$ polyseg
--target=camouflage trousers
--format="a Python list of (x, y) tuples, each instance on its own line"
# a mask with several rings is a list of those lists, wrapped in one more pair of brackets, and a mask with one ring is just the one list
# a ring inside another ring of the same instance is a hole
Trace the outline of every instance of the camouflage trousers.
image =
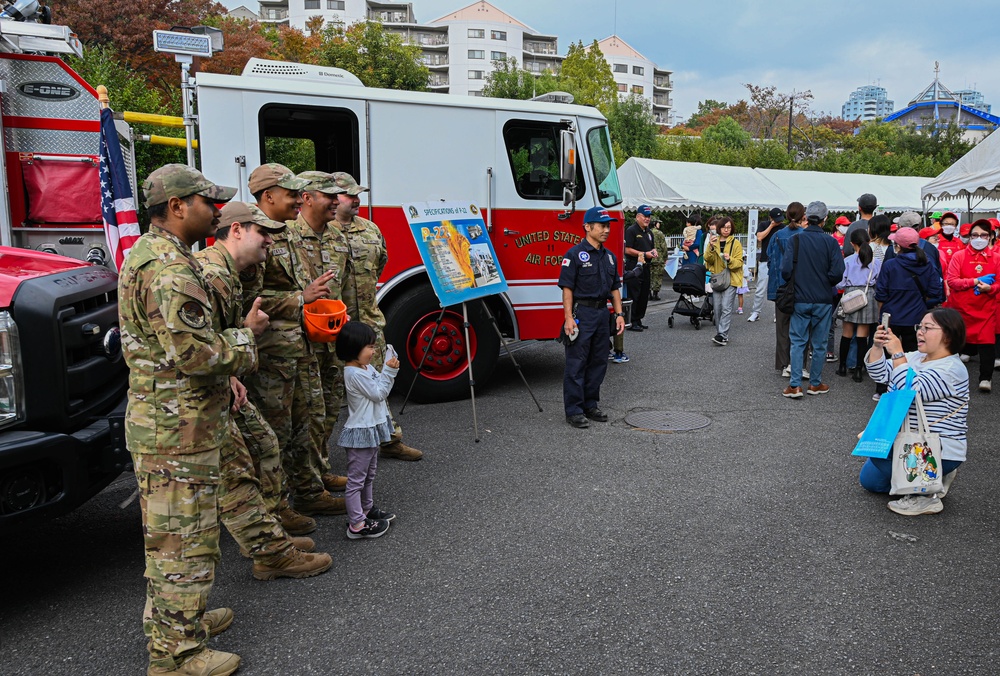
[(651, 263), (650, 274), (650, 292), (653, 293), (658, 294), (661, 289), (665, 271), (661, 262), (657, 259)]
[(150, 665), (172, 669), (207, 646), (208, 636), (202, 622), (219, 555), (220, 520), (240, 545), (255, 556), (271, 561), (285, 554), (291, 546), (288, 536), (263, 506), (246, 447), (234, 442), (223, 449), (176, 456), (132, 453), (139, 490), (145, 549), (147, 596), (143, 616), (143, 630), (149, 639)]
[(322, 481), (322, 463), (317, 442), (324, 424), (325, 408), (317, 358), (313, 355), (292, 358), (261, 354), (258, 371), (245, 381), (249, 396), (277, 436), (281, 458), (281, 465), (286, 483), (283, 493), (283, 503), (290, 497), (306, 503), (317, 499), (325, 490)]
[(260, 494), (268, 511), (272, 513), (279, 511), (284, 485), (284, 477), (281, 465), (280, 447), (276, 435), (253, 402), (248, 401), (233, 417), (252, 460), (255, 472), (260, 484)]
[[(219, 492), (219, 503), (220, 517), (223, 524), (242, 549), (256, 559), (270, 562), (284, 554), (292, 542), (276, 518), (274, 507), (269, 507), (264, 498), (252, 455), (235, 420), (230, 417), (231, 441), (221, 451), (221, 488)], [(280, 499), (280, 477), (277, 495)]]

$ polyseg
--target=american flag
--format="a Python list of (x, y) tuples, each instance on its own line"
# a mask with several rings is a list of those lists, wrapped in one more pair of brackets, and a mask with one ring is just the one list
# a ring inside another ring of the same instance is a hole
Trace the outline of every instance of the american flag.
[(137, 219), (136, 209), (111, 109), (102, 109), (101, 114), (100, 165), (99, 170), (101, 193), (102, 215), (107, 242), (117, 270), (121, 269), (126, 256), (141, 234)]

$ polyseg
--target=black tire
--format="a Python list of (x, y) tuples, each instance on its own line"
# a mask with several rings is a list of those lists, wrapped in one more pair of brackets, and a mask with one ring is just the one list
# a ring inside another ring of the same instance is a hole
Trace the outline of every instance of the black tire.
[[(400, 371), (395, 382), (395, 392), (405, 394), (413, 381), (425, 347), (441, 310), (437, 298), (430, 284), (422, 284), (403, 293), (390, 304), (385, 313), (387, 322), (385, 333), (386, 342), (394, 346), (399, 355)], [(462, 306), (447, 307), (441, 330), (434, 334), (436, 351), (431, 353), (422, 373), (414, 385), (411, 399), (416, 402), (427, 403), (467, 398), (470, 393), (467, 363), (462, 326)], [(470, 326), (469, 339), (474, 348), (472, 363), (473, 375), (478, 386), (485, 384), (493, 373), (498, 357), (500, 340), (493, 328), (481, 299), (467, 303)]]
[(694, 324), (696, 330), (700, 330), (701, 328), (701, 323), (700, 319), (696, 319), (695, 323)]
[(674, 320), (673, 316), (670, 316), (668, 319), (668, 326), (669, 328), (673, 328), (674, 324)]

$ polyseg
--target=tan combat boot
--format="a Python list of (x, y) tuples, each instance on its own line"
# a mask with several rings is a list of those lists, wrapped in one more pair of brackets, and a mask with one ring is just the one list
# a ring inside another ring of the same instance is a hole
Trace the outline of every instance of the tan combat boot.
[(253, 566), (253, 576), (259, 580), (272, 580), (283, 577), (292, 578), (306, 578), (325, 573), (332, 565), (332, 558), (326, 553), (308, 553), (292, 548), (282, 554), (277, 561), (267, 564), (255, 560)]
[(347, 477), (328, 472), (322, 475), (322, 481), (327, 491), (334, 492), (343, 492), (347, 484)]
[(316, 499), (310, 502), (296, 503), (296, 508), (301, 514), (310, 515), (337, 515), (346, 514), (345, 498), (335, 498), (329, 492), (325, 492)]
[[(315, 549), (315, 543), (310, 537), (295, 537), (289, 536), (289, 539), (294, 547), (305, 552), (313, 552)], [(240, 547), (241, 555), (245, 558), (254, 558), (251, 554), (241, 546)]]
[(232, 610), (228, 608), (220, 608), (204, 612), (202, 622), (206, 627), (209, 636), (215, 636), (223, 632), (231, 626), (234, 620), (234, 614)]
[(299, 536), (308, 534), (316, 530), (317, 525), (315, 520), (301, 514), (291, 508), (287, 508), (277, 513), (277, 517), (285, 531), (292, 536)]
[(408, 461), (420, 461), (424, 454), (420, 451), (404, 444), (400, 441), (397, 441), (381, 447), (380, 451), (382, 456)]
[(239, 656), (231, 653), (206, 649), (189, 658), (180, 666), (173, 670), (165, 669), (160, 667), (150, 666), (147, 671), (147, 676), (164, 676), (168, 675), (191, 676), (228, 676), (233, 673), (239, 668), (240, 662)]

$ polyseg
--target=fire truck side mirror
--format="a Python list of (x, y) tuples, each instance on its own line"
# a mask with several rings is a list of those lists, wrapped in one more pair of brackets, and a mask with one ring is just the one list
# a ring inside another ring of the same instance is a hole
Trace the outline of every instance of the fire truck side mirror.
[(560, 179), (563, 184), (574, 184), (576, 177), (576, 161), (575, 132), (568, 130), (561, 130), (560, 135)]
[(575, 200), (575, 191), (573, 187), (569, 186), (565, 186), (563, 189), (563, 205), (568, 208)]

